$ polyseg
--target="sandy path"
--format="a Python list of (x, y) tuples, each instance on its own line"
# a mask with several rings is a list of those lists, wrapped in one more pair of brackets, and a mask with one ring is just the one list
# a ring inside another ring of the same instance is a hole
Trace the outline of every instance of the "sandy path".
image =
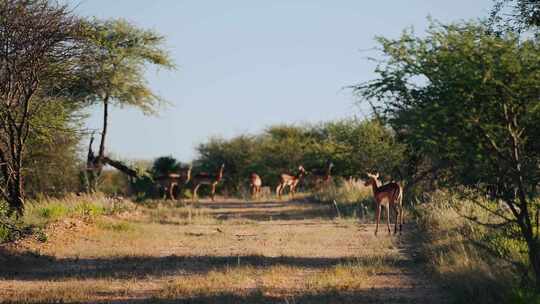
[(226, 201), (218, 203), (203, 202), (196, 210), (200, 216), (187, 225), (179, 214), (164, 208), (158, 220), (140, 216), (126, 219), (108, 218), (107, 223), (128, 223), (127, 229), (119, 231), (104, 229), (102, 225), (76, 225), (63, 234), (52, 236), (46, 244), (31, 242), (20, 244), (15, 248), (0, 247), (0, 298), (4, 302), (24, 303), (77, 302), (126, 303), (161, 303), (178, 302), (203, 303), (441, 303), (440, 291), (429, 284), (422, 272), (422, 265), (416, 263), (407, 232), (399, 237), (388, 236), (382, 228), (379, 237), (373, 236), (374, 224), (361, 224), (353, 219), (333, 219), (333, 210), (323, 206), (303, 203)]

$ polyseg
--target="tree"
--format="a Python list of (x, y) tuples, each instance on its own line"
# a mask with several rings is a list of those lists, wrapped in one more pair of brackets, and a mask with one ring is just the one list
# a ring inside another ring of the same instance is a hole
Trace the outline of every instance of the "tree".
[(406, 32), (398, 39), (377, 38), (386, 57), (376, 70), (378, 77), (374, 80), (357, 85), (354, 90), (365, 100), (369, 100), (382, 118), (394, 129), (401, 140), (418, 153), (428, 156), (438, 169), (444, 169), (447, 174), (439, 178), (448, 186), (462, 185), (485, 192), (490, 192), (494, 198), (505, 202), (511, 214), (502, 213), (493, 206), (483, 206), (501, 221), (495, 228), (514, 227), (518, 234), (513, 236), (527, 243), (530, 270), (535, 274), (536, 288), (540, 292), (540, 249), (537, 189), (540, 178), (540, 131), (538, 127), (540, 120), (540, 45), (538, 39), (522, 40), (513, 32), (490, 36), (486, 26), (474, 23), (445, 25), (433, 23), (426, 38), (415, 37), (412, 32)]
[(518, 32), (529, 30), (538, 30), (540, 27), (540, 0), (494, 0), (495, 4), (492, 10), (490, 19), (492, 26), (506, 28)]
[(301, 165), (311, 172), (315, 170), (325, 171), (329, 161), (336, 165), (332, 173), (336, 176), (348, 176), (363, 174), (368, 171), (378, 171), (388, 176), (399, 177), (399, 166), (404, 153), (404, 146), (396, 141), (392, 132), (376, 120), (343, 120), (339, 121), (304, 126), (284, 125), (271, 126), (261, 134), (255, 135), (241, 135), (227, 140), (219, 138), (212, 138), (206, 143), (201, 144), (197, 148), (199, 155), (195, 162), (196, 169), (206, 171), (213, 171), (225, 162), (225, 179), (224, 186), (233, 191), (238, 191), (243, 185), (247, 185), (250, 174), (254, 172), (261, 177), (265, 185), (276, 185), (279, 181), (279, 175), (285, 172), (296, 173), (297, 167)]
[(147, 114), (155, 114), (155, 108), (163, 100), (153, 92), (145, 82), (144, 74), (147, 64), (170, 69), (175, 68), (168, 54), (163, 48), (164, 37), (159, 35), (152, 31), (140, 29), (123, 20), (115, 20), (101, 21), (95, 20), (86, 24), (86, 44), (78, 63), (79, 69), (79, 76), (71, 85), (72, 97), (84, 99), (88, 103), (103, 103), (103, 123), (98, 154), (89, 153), (87, 163), (89, 180), (92, 190), (95, 190), (95, 181), (101, 172), (104, 163), (106, 138), (108, 130), (109, 112), (109, 106), (114, 105), (122, 107), (127, 106), (137, 107)]
[(181, 165), (174, 157), (170, 156), (164, 156), (162, 157), (158, 157), (158, 158), (154, 160), (151, 171), (152, 173), (155, 177), (160, 176), (165, 176), (171, 173), (176, 173), (181, 167)]
[(60, 195), (64, 193), (80, 191), (80, 179), (78, 175), (82, 165), (79, 146), (82, 135), (79, 131), (82, 127), (82, 121), (85, 115), (81, 115), (81, 108), (82, 104), (62, 102), (58, 101), (43, 107), (39, 114), (33, 116), (30, 123), (34, 131), (29, 134), (27, 141), (26, 156), (23, 163), (25, 168), (23, 177), (25, 182), (26, 193), (30, 196), (34, 196), (40, 193), (47, 193), (47, 195)]
[(78, 50), (79, 22), (69, 11), (66, 6), (53, 4), (45, 0), (1, 0), (0, 5), (0, 73), (0, 169), (1, 178), (0, 193), (8, 203), (12, 211), (16, 211), (19, 215), (23, 213), (25, 196), (23, 175), (25, 163), (27, 140), (34, 130), (30, 122), (48, 105), (59, 101), (52, 94), (66, 79), (74, 67), (71, 63)]

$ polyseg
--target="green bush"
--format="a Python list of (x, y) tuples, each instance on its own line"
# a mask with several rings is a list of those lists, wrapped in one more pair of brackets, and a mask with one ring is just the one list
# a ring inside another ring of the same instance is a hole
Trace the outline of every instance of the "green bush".
[(13, 231), (8, 227), (2, 224), (0, 224), (0, 243), (3, 243), (11, 241), (13, 236)]

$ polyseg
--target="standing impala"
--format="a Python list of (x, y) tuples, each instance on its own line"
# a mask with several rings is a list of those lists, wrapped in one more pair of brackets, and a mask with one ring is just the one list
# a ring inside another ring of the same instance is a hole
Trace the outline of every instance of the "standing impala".
[(299, 166), (298, 169), (298, 174), (294, 175), (292, 175), (284, 173), (280, 175), (280, 183), (277, 187), (276, 189), (276, 193), (280, 199), (281, 197), (282, 192), (286, 186), (289, 186), (290, 191), (290, 195), (294, 198), (294, 194), (296, 190), (296, 188), (299, 183), (306, 174), (306, 172), (303, 166)]
[(390, 233), (390, 206), (396, 211), (394, 235), (397, 232), (398, 218), (399, 220), (399, 229), (401, 235), (403, 220), (403, 208), (402, 204), (403, 188), (398, 184), (394, 182), (379, 186), (378, 181), (379, 174), (378, 173), (374, 175), (367, 173), (369, 179), (365, 182), (365, 186), (371, 185), (376, 205), (376, 224), (375, 235), (377, 235), (382, 206), (386, 209), (386, 215), (388, 232)]
[(332, 179), (331, 172), (332, 169), (334, 165), (332, 162), (329, 162), (327, 166), (326, 170), (315, 170), (311, 173), (314, 175), (314, 183), (316, 188), (319, 189), (329, 184)]
[(250, 177), (250, 186), (252, 197), (256, 198), (255, 199), (259, 196), (261, 191), (262, 181), (259, 175), (255, 173), (252, 173)]
[(175, 188), (179, 188), (181, 184), (187, 184), (191, 178), (191, 173), (192, 167), (191, 165), (186, 169), (182, 169), (177, 173), (171, 173), (163, 175), (156, 177), (156, 181), (164, 191), (164, 196), (170, 199), (174, 199), (174, 192)]
[(217, 184), (222, 180), (225, 164), (222, 164), (219, 170), (215, 176), (206, 172), (203, 172), (193, 175), (191, 179), (193, 184), (192, 197), (194, 202), (197, 198), (197, 191), (201, 185), (211, 185), (211, 200), (214, 201), (214, 198)]

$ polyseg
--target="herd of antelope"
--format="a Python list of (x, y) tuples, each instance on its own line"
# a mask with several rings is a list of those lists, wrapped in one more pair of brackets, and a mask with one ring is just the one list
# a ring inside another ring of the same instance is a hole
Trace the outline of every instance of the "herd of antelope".
[[(381, 186), (378, 173), (374, 174), (367, 173), (368, 178), (364, 185), (372, 187), (375, 204), (376, 216), (376, 221), (375, 236), (377, 233), (382, 211), (384, 210), (386, 214), (388, 234), (391, 232), (390, 225), (390, 209), (394, 209), (395, 219), (394, 233), (397, 233), (399, 224), (399, 231), (401, 234), (403, 222), (403, 188), (397, 182), (391, 182)], [(187, 185), (190, 181), (192, 185), (192, 198), (194, 202), (197, 198), (197, 192), (201, 185), (205, 185), (210, 186), (211, 192), (211, 200), (214, 201), (216, 188), (223, 178), (225, 165), (223, 163), (214, 175), (205, 171), (192, 175), (192, 167), (180, 170), (180, 172), (157, 177), (156, 181), (169, 199), (174, 199), (174, 190), (182, 184)], [(283, 173), (279, 175), (279, 183), (275, 191), (277, 196), (281, 198), (283, 191), (288, 187), (290, 196), (293, 197), (299, 184), (308, 173), (305, 169), (303, 166), (299, 166), (297, 174)], [(330, 183), (332, 179), (332, 169), (334, 165), (330, 161), (324, 170), (312, 170), (309, 174), (313, 176), (314, 183), (316, 188), (320, 188)], [(250, 190), (252, 197), (257, 198), (260, 196), (263, 184), (261, 177), (257, 173), (252, 173), (249, 178), (250, 184)]]

